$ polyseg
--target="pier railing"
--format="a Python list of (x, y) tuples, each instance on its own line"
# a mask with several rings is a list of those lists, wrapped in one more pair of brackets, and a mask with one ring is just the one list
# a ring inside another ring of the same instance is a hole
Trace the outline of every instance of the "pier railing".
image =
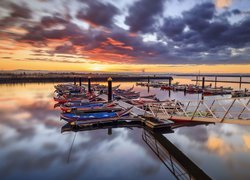
[(146, 108), (155, 118), (164, 119), (197, 121), (212, 122), (218, 122), (223, 123), (221, 122), (232, 123), (239, 123), (238, 121), (243, 124), (250, 124), (250, 97), (243, 97), (239, 98), (229, 98), (225, 99), (205, 100), (192, 101), (194, 100), (186, 101), (171, 101), (167, 102), (147, 103)]

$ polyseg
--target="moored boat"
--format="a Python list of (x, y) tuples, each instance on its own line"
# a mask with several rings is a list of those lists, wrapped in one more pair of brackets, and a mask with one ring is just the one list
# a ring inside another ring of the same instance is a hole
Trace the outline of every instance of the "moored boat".
[(68, 122), (83, 121), (91, 120), (104, 119), (114, 119), (114, 120), (124, 116), (128, 116), (130, 113), (133, 107), (130, 108), (124, 110), (115, 108), (110, 108), (109, 110), (105, 109), (97, 111), (97, 110), (92, 112), (90, 111), (79, 111), (68, 113), (62, 113), (60, 118)]

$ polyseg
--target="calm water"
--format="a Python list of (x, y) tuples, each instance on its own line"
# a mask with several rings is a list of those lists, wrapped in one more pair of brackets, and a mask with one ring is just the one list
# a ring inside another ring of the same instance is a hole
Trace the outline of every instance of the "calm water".
[[(1, 147), (0, 152), (0, 171), (1, 179), (96, 179), (175, 179), (174, 175), (170, 171), (155, 154), (142, 138), (144, 130), (140, 128), (113, 128), (110, 136), (107, 129), (101, 129), (92, 131), (70, 132), (61, 133), (61, 128), (65, 123), (59, 119), (59, 110), (54, 108), (54, 101), (52, 100), (53, 84), (46, 84), (6, 85), (0, 85), (0, 143)], [(202, 125), (191, 127), (183, 127), (175, 129), (173, 133), (166, 133), (164, 136), (180, 149), (183, 153), (212, 178), (217, 179), (248, 179), (250, 175), (249, 169), (250, 165), (250, 126), (244, 126), (225, 124), (212, 124), (207, 126)], [(190, 95), (184, 96), (182, 92), (171, 92), (171, 98), (180, 99), (199, 99), (198, 95)], [(149, 93), (156, 93), (159, 98), (163, 100), (169, 98), (168, 92), (153, 88), (151, 88)], [(145, 87), (135, 87), (135, 90), (140, 91), (144, 94), (148, 93)], [(131, 87), (134, 83), (122, 83), (122, 88), (126, 88)], [(190, 79), (179, 78), (178, 81), (187, 83)]]

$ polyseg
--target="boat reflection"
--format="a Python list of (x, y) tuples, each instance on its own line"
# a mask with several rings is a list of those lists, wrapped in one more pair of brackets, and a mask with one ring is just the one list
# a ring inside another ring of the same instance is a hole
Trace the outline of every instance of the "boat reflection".
[[(145, 143), (159, 159), (164, 165), (171, 173), (176, 179), (212, 179), (208, 175), (193, 162), (179, 149), (166, 138), (163, 134), (173, 133), (174, 131), (169, 129), (165, 131), (153, 131), (153, 130), (141, 125), (141, 123), (136, 122), (132, 122), (112, 123), (107, 123), (96, 126), (74, 127), (69, 124), (65, 124), (61, 129), (61, 133), (70, 132), (75, 132), (73, 140), (69, 150), (68, 161), (69, 163), (70, 159), (70, 155), (72, 151), (73, 145), (78, 131), (91, 131), (104, 129), (108, 129), (108, 135), (112, 135), (112, 129), (115, 128), (131, 128), (129, 129), (138, 128), (143, 128), (142, 134), (142, 138)], [(192, 123), (176, 124), (172, 127), (175, 128), (186, 126), (194, 126), (198, 124)]]

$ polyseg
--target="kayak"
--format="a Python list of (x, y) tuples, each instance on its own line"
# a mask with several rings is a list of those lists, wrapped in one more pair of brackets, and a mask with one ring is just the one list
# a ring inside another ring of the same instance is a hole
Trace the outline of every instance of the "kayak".
[(117, 104), (113, 103), (99, 103), (97, 102), (93, 103), (89, 102), (81, 103), (72, 102), (68, 102), (66, 103), (65, 103), (61, 105), (60, 106), (61, 110), (64, 112), (69, 112), (74, 109), (77, 110), (82, 110), (95, 109), (99, 109), (105, 107), (111, 107)]
[(129, 114), (132, 109), (132, 106), (131, 108), (124, 110), (119, 111), (115, 111), (109, 110), (111, 111), (89, 112), (84, 112), (78, 113), (80, 112), (72, 113), (62, 113), (61, 116), (62, 119), (68, 122), (81, 121), (104, 119), (117, 118), (129, 115)]

